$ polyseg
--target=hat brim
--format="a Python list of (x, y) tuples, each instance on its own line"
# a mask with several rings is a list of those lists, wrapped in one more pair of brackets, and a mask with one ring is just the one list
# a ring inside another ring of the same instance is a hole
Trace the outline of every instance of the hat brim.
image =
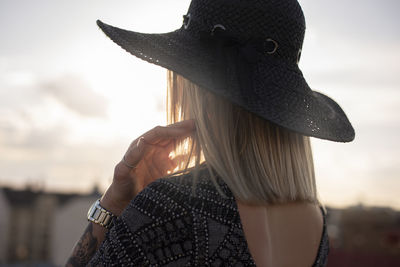
[(265, 119), (288, 129), (305, 135), (337, 142), (349, 142), (354, 140), (355, 134), (354, 130), (343, 110), (334, 100), (325, 95), (310, 89), (298, 67), (271, 61), (262, 63), (264, 65), (256, 68), (257, 72), (254, 77), (262, 78), (256, 81), (253, 96), (244, 100), (235, 93), (217, 88), (211, 82), (212, 69), (210, 66), (214, 59), (209, 53), (200, 46), (198, 40), (192, 37), (182, 28), (172, 32), (152, 34), (148, 33), (142, 33), (121, 29), (107, 24), (97, 19), (97, 24), (104, 33), (113, 41), (131, 54), (141, 59), (173, 71), (201, 86), (235, 103)]

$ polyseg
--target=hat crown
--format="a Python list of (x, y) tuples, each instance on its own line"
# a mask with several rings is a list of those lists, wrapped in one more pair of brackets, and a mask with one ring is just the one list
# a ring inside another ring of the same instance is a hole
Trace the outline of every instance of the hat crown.
[(211, 31), (215, 25), (222, 25), (225, 29), (241, 39), (251, 38), (275, 40), (279, 45), (277, 56), (285, 58), (291, 62), (297, 63), (304, 39), (306, 25), (303, 12), (297, 0), (192, 0), (187, 15), (190, 15), (190, 25), (185, 29), (195, 35), (201, 31)]
[(192, 0), (188, 12), (185, 16), (182, 27), (174, 31), (160, 34), (141, 33), (122, 29), (97, 21), (98, 25), (111, 39), (133, 55), (147, 61), (174, 71), (194, 83), (275, 124), (305, 135), (334, 141), (347, 142), (352, 141), (355, 135), (354, 130), (345, 113), (334, 100), (323, 94), (312, 90), (307, 83), (298, 65), (306, 27), (303, 12), (297, 0)]

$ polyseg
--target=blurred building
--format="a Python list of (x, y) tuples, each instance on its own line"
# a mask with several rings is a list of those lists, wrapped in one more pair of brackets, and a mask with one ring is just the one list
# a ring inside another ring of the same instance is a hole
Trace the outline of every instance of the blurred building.
[(50, 261), (57, 266), (61, 266), (66, 263), (67, 259), (71, 253), (74, 245), (81, 236), (88, 223), (87, 218), (87, 212), (91, 204), (101, 196), (97, 193), (84, 196), (75, 197), (63, 205), (54, 216), (51, 244), (54, 244)]
[(333, 209), (328, 209), (328, 231), (330, 238), (331, 248), (328, 265), (329, 267), (338, 266), (342, 267), (349, 266), (355, 267), (360, 266), (366, 267), (371, 266), (378, 266), (382, 267), (389, 266), (400, 266), (400, 212), (389, 208), (367, 207), (361, 205), (356, 206), (341, 210)]
[(9, 224), (9, 205), (3, 190), (0, 189), (0, 264), (3, 264), (5, 261), (7, 253), (7, 235)]
[(2, 188), (0, 192), (0, 264), (4, 265), (19, 264), (34, 264), (46, 266), (61, 266), (65, 261), (74, 244), (79, 238), (87, 224), (86, 213), (89, 207), (100, 195), (97, 190), (90, 194), (86, 195), (51, 193), (47, 193), (42, 191), (29, 188), (22, 190), (18, 190), (7, 188)]

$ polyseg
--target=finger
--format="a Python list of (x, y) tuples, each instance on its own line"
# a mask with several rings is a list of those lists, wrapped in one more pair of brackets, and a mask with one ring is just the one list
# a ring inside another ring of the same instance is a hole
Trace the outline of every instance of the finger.
[(177, 141), (181, 141), (190, 136), (193, 136), (193, 132), (189, 132), (186, 134), (184, 134), (178, 137), (172, 138), (161, 138), (159, 142), (156, 145), (164, 147), (168, 147), (169, 150), (171, 150), (175, 149)]
[(157, 126), (143, 136), (147, 142), (154, 145), (160, 143), (160, 141), (167, 139), (178, 138), (183, 138), (189, 136), (191, 133), (193, 131), (185, 128), (170, 128), (161, 126)]
[(178, 162), (176, 160), (168, 158), (170, 159), (168, 159), (170, 166), (170, 170), (172, 171), (178, 166)]
[(129, 165), (133, 166), (137, 165), (144, 156), (145, 155), (150, 152), (152, 148), (150, 144), (148, 144), (141, 138), (139, 138), (135, 145), (130, 146), (125, 154), (125, 160)]
[(170, 140), (168, 144), (162, 147), (157, 145), (154, 145), (155, 149), (154, 150), (154, 154), (151, 156), (156, 160), (164, 160), (166, 159), (171, 160), (173, 155), (174, 154), (170, 152), (173, 152), (175, 147), (175, 140)]
[(144, 141), (150, 144), (159, 146), (164, 147), (171, 144), (170, 143), (170, 142), (174, 142), (176, 147), (176, 142), (179, 141), (183, 140), (186, 138), (193, 136), (193, 131), (187, 131), (186, 133), (184, 132), (178, 136), (178, 135), (173, 137), (163, 136), (158, 137), (154, 138), (152, 142), (146, 141)]
[(167, 138), (165, 139), (164, 139), (157, 143), (158, 146), (165, 147), (169, 145), (174, 139), (175, 141), (175, 138)]
[[(135, 146), (139, 143), (141, 139), (149, 144), (156, 144), (164, 146), (169, 143), (171, 139), (177, 139), (177, 138), (181, 139), (190, 136), (195, 128), (194, 120), (187, 120), (176, 123), (165, 126), (158, 126), (148, 131), (143, 135), (132, 142), (130, 146)], [(162, 128), (179, 128), (180, 130), (176, 131), (175, 129), (171, 131), (167, 129), (165, 137), (163, 134), (166, 131)]]
[(159, 142), (163, 139), (168, 138), (177, 138), (181, 137), (188, 136), (195, 130), (194, 121), (192, 120), (188, 120), (190, 121), (184, 121), (180, 122), (167, 126), (157, 126), (145, 133), (143, 136), (146, 142), (153, 144), (157, 144)]
[(152, 179), (152, 175), (149, 171), (149, 169), (145, 161), (141, 161), (143, 162), (140, 162), (140, 169), (138, 169), (138, 173), (137, 177), (137, 183), (141, 185), (141, 186), (139, 189), (140, 192)]
[(166, 126), (172, 128), (177, 127), (181, 127), (188, 128), (194, 130), (196, 126), (195, 125), (195, 120), (193, 119), (188, 119), (190, 120), (185, 120), (181, 121), (171, 124), (170, 124)]
[(174, 159), (170, 159), (170, 164), (172, 165), (171, 170), (171, 171), (175, 170), (178, 165), (178, 162)]
[(147, 171), (150, 175), (146, 181), (146, 185), (147, 184), (153, 181), (158, 178), (162, 177), (164, 175), (156, 168), (155, 168), (154, 164), (150, 161), (144, 160), (146, 161), (143, 161), (146, 167)]
[(165, 150), (168, 151), (168, 155), (171, 151), (174, 151), (176, 147), (176, 139), (172, 139), (174, 140), (170, 140), (170, 142), (165, 146)]
[(168, 158), (168, 156), (164, 155), (160, 156), (153, 157), (152, 162), (152, 166), (153, 166), (157, 169), (160, 174), (161, 172), (161, 176), (165, 176), (169, 170), (171, 170), (173, 166), (172, 167), (171, 159)]
[(165, 159), (167, 163), (166, 164), (167, 166), (166, 167), (168, 170), (173, 169), (175, 169), (176, 165), (177, 166), (176, 162), (173, 157), (174, 156), (170, 155), (170, 152), (169, 152), (166, 157)]
[(161, 172), (162, 172), (164, 176), (169, 173), (167, 172), (175, 169), (177, 165), (176, 165), (174, 161), (168, 157), (166, 158), (160, 162), (159, 163), (159, 168)]
[(175, 138), (171, 138), (173, 139), (166, 139), (161, 141), (156, 145), (158, 149), (162, 150), (164, 152), (168, 153), (175, 149), (177, 139)]
[(129, 147), (125, 155), (125, 158), (129, 165), (134, 165), (138, 163), (144, 155), (148, 152), (149, 145), (156, 144), (162, 141), (162, 145), (168, 144), (171, 140), (163, 140), (166, 138), (168, 139), (185, 138), (191, 135), (191, 132), (195, 129), (195, 125), (194, 120), (186, 120), (173, 124), (171, 124), (165, 127), (161, 126), (158, 126), (147, 132), (142, 136), (134, 140)]
[(187, 160), (187, 156), (185, 155), (176, 155), (175, 157), (171, 159), (176, 166), (175, 167), (177, 166), (180, 162), (185, 161)]

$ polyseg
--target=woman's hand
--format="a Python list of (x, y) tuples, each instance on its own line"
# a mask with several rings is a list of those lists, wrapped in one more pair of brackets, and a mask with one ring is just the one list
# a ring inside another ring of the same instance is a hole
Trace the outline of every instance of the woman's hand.
[[(116, 165), (114, 173), (113, 181), (100, 201), (101, 206), (113, 213), (114, 215), (119, 216), (131, 200), (147, 185), (156, 179), (166, 175), (168, 171), (172, 171), (176, 166), (174, 160), (169, 158), (169, 154), (173, 149), (177, 140), (182, 139), (191, 135), (195, 129), (195, 125), (193, 120), (187, 120), (163, 127), (158, 126), (147, 132), (142, 136), (132, 142), (124, 156), (122, 161)], [(66, 266), (86, 266), (105, 238), (106, 228), (91, 222), (80, 239), (75, 246)]]
[[(186, 120), (165, 127), (158, 126), (150, 130), (143, 135), (132, 142), (124, 156), (122, 161), (117, 164), (114, 171), (114, 175), (112, 183), (103, 196), (101, 200), (101, 205), (105, 208), (109, 210), (114, 214), (118, 216), (134, 197), (146, 186), (153, 181), (166, 175), (171, 172), (176, 168), (177, 164), (174, 160), (169, 157), (170, 152), (174, 149), (176, 141), (187, 137), (191, 135), (195, 129), (195, 125), (193, 120)], [(134, 166), (133, 168), (128, 166)]]

